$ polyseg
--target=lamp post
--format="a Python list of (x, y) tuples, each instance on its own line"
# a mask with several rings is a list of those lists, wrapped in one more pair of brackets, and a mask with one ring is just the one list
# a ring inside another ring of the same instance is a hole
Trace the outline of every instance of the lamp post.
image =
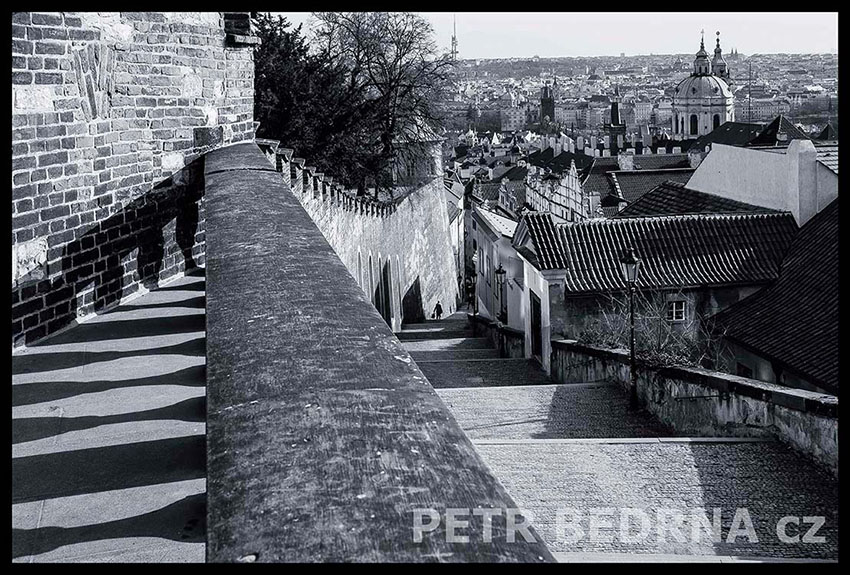
[(634, 298), (636, 287), (641, 265), (641, 260), (635, 256), (633, 248), (629, 247), (624, 253), (620, 260), (623, 278), (629, 289), (630, 331), (630, 405), (631, 409), (637, 409), (638, 405), (635, 360), (635, 342), (634, 319)]
[(500, 261), (499, 267), (494, 272), (499, 292), (500, 306), (499, 317), (497, 318), (505, 324), (505, 319), (504, 317), (505, 313), (504, 290), (506, 271), (502, 266)]

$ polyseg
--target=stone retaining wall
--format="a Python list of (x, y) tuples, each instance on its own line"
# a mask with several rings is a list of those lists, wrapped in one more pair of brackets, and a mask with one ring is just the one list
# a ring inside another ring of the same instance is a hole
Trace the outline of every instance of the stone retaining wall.
[[(705, 369), (685, 367), (654, 367), (639, 362), (637, 370), (637, 391), (641, 404), (665, 423), (684, 433), (698, 436), (775, 437), (838, 475), (838, 397), (794, 389)], [(616, 382), (628, 390), (630, 379), (628, 351), (604, 349), (583, 345), (571, 340), (552, 340), (552, 378), (563, 383), (609, 380)]]
[(525, 339), (524, 332), (504, 325), (487, 317), (479, 315), (478, 316), (467, 313), (467, 320), (475, 327), (477, 337), (487, 337), (492, 343), (495, 348), (499, 350), (500, 357), (507, 358), (525, 358), (524, 347)]

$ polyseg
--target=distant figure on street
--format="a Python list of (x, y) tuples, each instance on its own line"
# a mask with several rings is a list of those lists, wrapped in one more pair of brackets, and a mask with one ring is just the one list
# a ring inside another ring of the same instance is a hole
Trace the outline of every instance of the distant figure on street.
[(438, 301), (434, 309), (434, 314), (437, 320), (440, 320), (443, 312), (441, 304), (439, 300)]

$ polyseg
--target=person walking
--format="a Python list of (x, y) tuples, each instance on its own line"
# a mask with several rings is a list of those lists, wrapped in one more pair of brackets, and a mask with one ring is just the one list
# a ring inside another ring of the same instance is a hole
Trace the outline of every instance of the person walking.
[(440, 320), (443, 312), (441, 304), (439, 300), (438, 301), (434, 309), (434, 314), (437, 320)]

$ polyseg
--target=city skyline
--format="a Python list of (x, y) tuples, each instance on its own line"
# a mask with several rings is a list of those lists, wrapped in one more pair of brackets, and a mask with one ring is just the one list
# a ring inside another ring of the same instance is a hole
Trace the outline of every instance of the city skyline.
[[(707, 49), (713, 49), (716, 31), (721, 31), (721, 46), (727, 54), (733, 47), (743, 54), (762, 53), (837, 53), (838, 35), (838, 13), (697, 13), (627, 13), (463, 12), (419, 12), (431, 22), (440, 51), (449, 52), (455, 21), (457, 26), (458, 50), (460, 59), (478, 59), (579, 57), (693, 53), (699, 48), (700, 32), (704, 29)], [(302, 23), (309, 24), (310, 12), (280, 13), (295, 25)]]

